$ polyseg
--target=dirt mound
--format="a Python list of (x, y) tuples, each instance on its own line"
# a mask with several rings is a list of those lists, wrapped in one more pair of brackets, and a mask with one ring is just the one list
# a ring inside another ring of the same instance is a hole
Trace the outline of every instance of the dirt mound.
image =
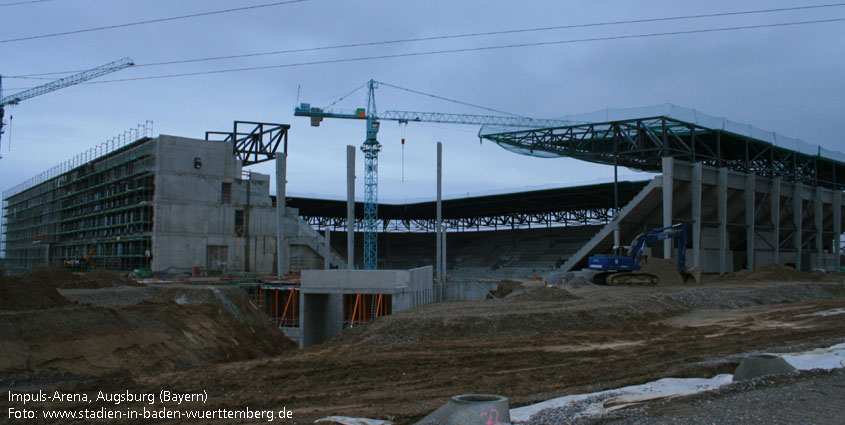
[[(216, 363), (275, 356), (297, 347), (260, 312), (251, 305), (244, 291), (238, 288), (187, 288), (183, 292), (198, 293), (196, 298), (204, 301), (191, 304), (179, 304), (165, 294), (154, 293), (154, 297), (128, 306), (112, 307), (80, 305), (47, 311), (0, 312), (0, 353), (0, 377), (23, 376), (48, 372), (68, 372), (78, 375), (99, 376), (124, 371), (138, 377)], [(5, 302), (5, 297), (0, 297), (0, 302)]]
[(533, 302), (564, 302), (579, 299), (581, 298), (564, 289), (557, 287), (542, 287), (540, 288), (533, 288), (520, 293), (512, 294), (505, 298), (508, 301)]
[(40, 265), (31, 268), (25, 272), (22, 276), (24, 278), (36, 281), (54, 288), (62, 288), (71, 285), (76, 285), (81, 278), (67, 270), (57, 267), (44, 265)]
[(505, 279), (506, 280), (501, 280), (498, 284), (496, 291), (491, 292), (495, 297), (500, 298), (504, 297), (510, 294), (514, 291), (522, 286), (521, 282), (518, 281)]
[(138, 282), (111, 271), (100, 269), (93, 270), (81, 275), (75, 274), (65, 269), (52, 266), (41, 265), (32, 268), (23, 274), (23, 277), (40, 282), (49, 286), (60, 289), (93, 289), (120, 286), (141, 286)]
[(728, 274), (725, 278), (729, 279), (755, 281), (792, 282), (810, 282), (823, 280), (827, 280), (825, 275), (817, 273), (802, 272), (790, 266), (779, 264), (768, 264), (756, 268), (752, 270), (743, 270), (733, 273)]
[(590, 282), (582, 276), (578, 276), (564, 283), (565, 287), (576, 289), (584, 287), (596, 286)]
[(15, 311), (24, 310), (41, 310), (51, 308), (59, 307), (71, 304), (71, 301), (60, 295), (56, 289), (37, 280), (0, 275), (0, 310), (11, 310)]
[[(111, 271), (100, 269), (96, 269), (85, 274), (81, 279), (78, 286), (75, 288), (98, 288), (120, 286), (141, 286), (141, 284), (134, 280)], [(66, 288), (71, 288), (70, 286), (66, 286)]]
[(642, 272), (649, 273), (658, 277), (658, 285), (665, 286), (670, 286), (681, 285), (685, 282), (678, 270), (677, 260), (671, 259), (652, 258), (648, 258), (648, 259), (642, 267)]

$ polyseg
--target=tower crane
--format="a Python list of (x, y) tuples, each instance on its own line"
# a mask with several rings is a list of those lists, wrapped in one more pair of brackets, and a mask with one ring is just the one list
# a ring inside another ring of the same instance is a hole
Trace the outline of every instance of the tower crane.
[(377, 239), (376, 235), (378, 198), (378, 154), (382, 147), (377, 138), (380, 120), (396, 121), (403, 125), (412, 122), (422, 122), (532, 128), (543, 128), (570, 125), (572, 121), (509, 116), (483, 115), (425, 112), (398, 111), (390, 110), (379, 114), (376, 109), (375, 90), (380, 83), (371, 79), (368, 84), (367, 108), (359, 108), (353, 112), (347, 112), (313, 107), (307, 103), (302, 103), (295, 108), (294, 115), (310, 117), (312, 126), (319, 126), (324, 118), (332, 118), (366, 120), (366, 138), (361, 148), (365, 157), (365, 204), (364, 227), (364, 269), (377, 269)]
[(32, 88), (7, 96), (3, 96), (2, 91), (2, 76), (0, 76), (0, 139), (4, 131), (3, 124), (4, 108), (8, 105), (16, 105), (21, 101), (74, 85), (108, 74), (115, 72), (134, 65), (133, 60), (128, 57), (115, 61), (75, 74)]

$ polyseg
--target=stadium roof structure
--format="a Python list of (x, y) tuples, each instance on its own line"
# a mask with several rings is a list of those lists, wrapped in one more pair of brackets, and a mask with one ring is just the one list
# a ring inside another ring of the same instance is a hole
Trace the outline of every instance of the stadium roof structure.
[[(448, 229), (465, 230), (485, 230), (505, 228), (522, 228), (537, 225), (541, 227), (592, 224), (605, 224), (612, 218), (614, 207), (613, 182), (592, 185), (547, 189), (513, 193), (469, 197), (445, 200), (442, 204), (444, 222)], [(404, 204), (378, 204), (378, 217), (382, 231), (433, 231), (436, 220), (436, 200)], [(300, 197), (286, 197), (286, 206), (299, 209), (299, 215), (316, 228), (346, 229), (346, 202), (341, 200), (331, 200)], [(619, 200), (622, 205), (630, 201), (649, 181), (619, 181), (618, 186)], [(363, 203), (356, 201), (356, 217), (363, 217)], [(356, 228), (360, 229), (361, 223), (356, 223)]]
[(510, 151), (537, 157), (568, 157), (609, 165), (615, 164), (633, 169), (651, 172), (661, 172), (661, 157), (669, 156), (716, 167), (725, 167), (744, 172), (793, 181), (802, 181), (830, 188), (845, 188), (845, 154), (829, 150), (792, 138), (671, 104), (664, 104), (650, 107), (607, 110), (563, 117), (576, 124), (559, 127), (514, 130), (494, 127), (483, 127), (478, 134), (480, 138), (489, 140)]

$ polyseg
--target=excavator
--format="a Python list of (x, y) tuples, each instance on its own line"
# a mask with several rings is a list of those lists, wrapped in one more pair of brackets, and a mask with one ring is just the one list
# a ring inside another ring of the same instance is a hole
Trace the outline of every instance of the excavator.
[[(593, 283), (604, 285), (658, 285), (658, 277), (652, 274), (641, 271), (643, 258), (642, 253), (644, 247), (649, 244), (668, 239), (677, 239), (677, 264), (678, 270), (683, 276), (685, 264), (685, 247), (687, 240), (687, 230), (685, 222), (655, 229), (639, 235), (634, 239), (629, 247), (615, 247), (613, 255), (600, 255), (589, 257), (589, 268), (599, 272), (592, 276)], [(620, 252), (623, 248), (628, 248), (624, 255)]]

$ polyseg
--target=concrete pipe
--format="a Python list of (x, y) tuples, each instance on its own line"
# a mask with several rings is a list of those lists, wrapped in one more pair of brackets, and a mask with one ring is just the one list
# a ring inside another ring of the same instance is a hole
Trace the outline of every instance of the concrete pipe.
[(474, 394), (452, 396), (450, 401), (416, 423), (420, 425), (447, 424), (480, 425), (510, 424), (509, 403), (506, 397), (496, 395)]
[(761, 376), (781, 374), (794, 372), (796, 369), (782, 358), (776, 355), (770, 354), (757, 354), (746, 357), (742, 360), (734, 375), (733, 381), (741, 381), (750, 379)]

